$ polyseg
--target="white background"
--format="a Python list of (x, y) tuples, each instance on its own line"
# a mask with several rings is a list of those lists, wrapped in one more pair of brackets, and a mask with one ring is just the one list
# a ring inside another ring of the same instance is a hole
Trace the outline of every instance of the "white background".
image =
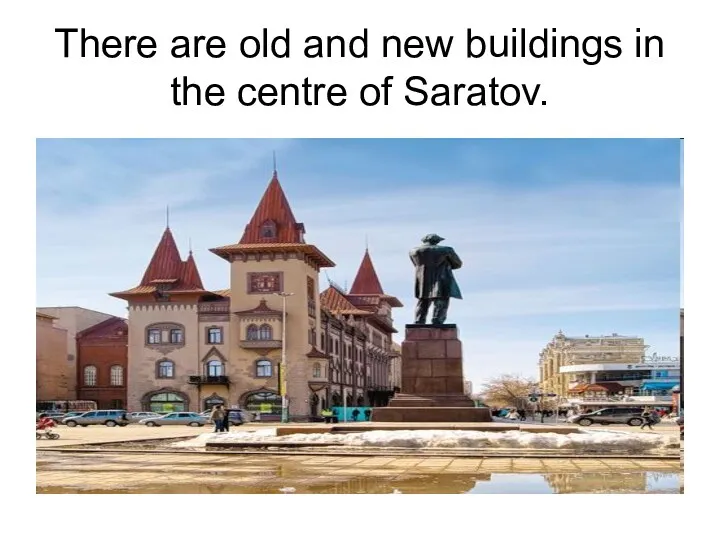
[[(0, 310), (5, 380), (1, 394), (9, 426), (32, 417), (32, 292), (34, 288), (34, 158), (36, 137), (684, 137), (689, 262), (685, 290), (690, 302), (687, 382), (690, 417), (685, 485), (692, 502), (685, 496), (485, 497), (284, 497), (109, 497), (15, 498), (9, 524), (61, 538), (100, 535), (105, 538), (124, 538), (128, 535), (194, 537), (233, 536), (387, 538), (463, 536), (625, 538), (644, 533), (671, 539), (703, 524), (710, 491), (717, 492), (717, 465), (711, 439), (717, 431), (715, 361), (717, 286), (717, 198), (717, 92), (712, 83), (717, 76), (716, 35), (708, 9), (713, 3), (627, 0), (595, 2), (580, 1), (411, 2), (391, 1), (335, 2), (276, 0), (272, 2), (48, 1), (19, 2), (3, 6), (0, 90), (3, 176), (1, 227), (5, 309)], [(579, 59), (463, 59), (463, 39), (466, 27), (482, 35), (509, 33), (511, 28), (557, 28), (559, 34), (621, 36), (624, 50), (620, 59), (603, 59), (598, 66), (587, 66)], [(441, 83), (539, 82), (546, 107), (412, 107), (403, 103), (402, 80), (416, 74)], [(317, 82), (345, 84), (352, 96), (344, 107), (241, 107), (232, 98), (232, 89), (245, 82), (299, 82), (306, 76)], [(62, 58), (62, 39), (54, 27), (86, 27), (93, 35), (153, 35), (159, 43), (159, 54), (151, 60)], [(378, 53), (381, 35), (456, 35), (450, 59), (382, 59)], [(370, 59), (302, 59), (302, 39), (309, 34), (354, 35), (369, 28)], [(4, 441), (5, 494), (32, 493), (33, 447), (29, 433)], [(222, 107), (176, 107), (171, 104), (170, 81), (184, 74), (199, 83), (222, 83), (231, 97)], [(260, 33), (264, 26), (276, 31), (292, 28), (292, 59), (243, 59), (236, 50), (240, 37)], [(169, 56), (169, 39), (178, 34), (222, 35), (229, 48), (223, 59), (174, 59)], [(380, 82), (385, 75), (396, 76), (391, 107), (363, 107), (353, 95), (362, 83)], [(664, 37), (664, 59), (636, 59), (632, 53), (635, 28)]]

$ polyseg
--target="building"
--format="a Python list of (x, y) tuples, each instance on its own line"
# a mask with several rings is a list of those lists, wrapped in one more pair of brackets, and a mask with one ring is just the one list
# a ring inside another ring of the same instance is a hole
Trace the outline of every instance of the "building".
[(126, 381), (128, 350), (128, 328), (126, 320), (118, 317), (112, 317), (78, 333), (76, 337), (77, 347), (77, 399), (95, 401), (99, 409), (124, 409), (127, 403), (127, 388)]
[(57, 318), (40, 312), (36, 312), (36, 401), (69, 400), (75, 400), (75, 363), (68, 360), (67, 345), (67, 330), (56, 325)]
[(568, 337), (560, 330), (540, 353), (539, 362), (539, 385), (542, 393), (555, 393), (561, 400), (567, 398), (572, 384), (576, 382), (576, 376), (568, 371), (562, 372), (560, 367), (584, 364), (640, 364), (643, 360), (646, 348), (643, 338), (613, 334), (609, 336), (598, 336)]
[(274, 419), (281, 411), (279, 372), (285, 356), (284, 378), (290, 415), (299, 419), (316, 415), (326, 405), (383, 405), (393, 393), (390, 382), (392, 350), (392, 308), (403, 305), (394, 297), (384, 293), (367, 249), (349, 293), (333, 284), (321, 293), (319, 289), (319, 270), (335, 265), (319, 248), (305, 241), (305, 226), (296, 220), (275, 172), (256, 210), (246, 226), (239, 242), (209, 250), (229, 263), (230, 288), (213, 291), (205, 289), (191, 251), (183, 261), (170, 229), (166, 229), (138, 286), (111, 295), (128, 302), (128, 338), (127, 403), (130, 410), (204, 410), (217, 403), (247, 408), (262, 413), (265, 418)]
[(66, 360), (69, 364), (72, 374), (69, 390), (74, 397), (77, 393), (76, 387), (77, 361), (77, 347), (76, 336), (80, 332), (103, 321), (113, 318), (115, 317), (112, 315), (76, 306), (58, 306), (54, 307), (38, 307), (35, 311), (55, 318), (55, 325), (66, 330), (67, 341), (66, 348)]
[(393, 342), (391, 346), (391, 353), (390, 378), (389, 383), (395, 392), (399, 392), (402, 385), (402, 369), (401, 344)]
[(466, 380), (464, 380), (464, 386), (463, 384), (464, 390), (464, 394), (470, 398), (473, 394), (473, 386), (472, 381)]

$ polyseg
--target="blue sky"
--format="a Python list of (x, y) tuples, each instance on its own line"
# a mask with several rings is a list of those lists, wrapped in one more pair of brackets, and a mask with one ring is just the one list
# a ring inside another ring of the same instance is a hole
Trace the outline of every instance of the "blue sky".
[(243, 139), (56, 139), (37, 142), (37, 305), (76, 305), (124, 316), (126, 304), (106, 294), (137, 285), (165, 226), (165, 206), (171, 206), (171, 226), (181, 251), (187, 251), (190, 239), (205, 286), (214, 290), (228, 287), (230, 265), (206, 250), (238, 241), (269, 180), (276, 150), (279, 176), (297, 219), (306, 224), (306, 240), (318, 246), (338, 264), (327, 272), (335, 282), (352, 283), (368, 238), (371, 254), (385, 291), (399, 297), (406, 306), (395, 313), (400, 342), (404, 326), (412, 317), (413, 270), (406, 253), (427, 233), (435, 232), (446, 238), (464, 260), (464, 267), (455, 273), (465, 299), (452, 303), (448, 322), (457, 322), (464, 345), (466, 376), (478, 387), (485, 379), (505, 372), (537, 376), (538, 353), (560, 328), (568, 335), (619, 333), (644, 337), (651, 351), (664, 356), (678, 356), (678, 311), (681, 301), (681, 230), (680, 141), (672, 140), (572, 139), (433, 140), (429, 139), (295, 140)]

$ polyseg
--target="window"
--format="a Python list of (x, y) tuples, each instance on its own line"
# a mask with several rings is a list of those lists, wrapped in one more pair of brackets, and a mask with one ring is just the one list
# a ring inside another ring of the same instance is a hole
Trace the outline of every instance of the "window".
[(122, 386), (124, 378), (124, 371), (122, 366), (115, 365), (110, 368), (110, 386)]
[(171, 392), (161, 392), (153, 395), (149, 398), (149, 410), (153, 412), (170, 413), (187, 410), (187, 402), (181, 395)]
[(281, 414), (282, 410), (282, 398), (277, 394), (273, 392), (262, 391), (251, 394), (246, 398), (245, 403), (246, 409), (253, 412), (264, 414)]
[(170, 360), (165, 359), (158, 362), (157, 365), (157, 378), (174, 378), (174, 363)]
[(118, 409), (123, 409), (124, 405), (123, 400), (119, 399), (114, 399), (110, 401), (111, 405), (110, 404), (111, 408)]
[(222, 344), (223, 341), (222, 328), (212, 327), (207, 329), (207, 343), (212, 344)]
[(252, 341), (254, 340), (258, 340), (259, 338), (259, 330), (257, 326), (253, 324), (252, 324), (247, 327), (246, 335), (248, 340)]
[(84, 369), (84, 386), (97, 386), (97, 368), (94, 366), (86, 366)]
[(224, 375), (224, 368), (223, 363), (219, 360), (214, 359), (207, 362), (206, 366), (207, 372), (208, 377), (216, 377)]
[(264, 324), (260, 326), (259, 331), (259, 340), (263, 341), (267, 341), (272, 340), (272, 329), (270, 325), (268, 324)]
[(147, 344), (160, 344), (162, 335), (161, 330), (157, 329), (148, 329), (147, 334)]
[(266, 378), (272, 376), (272, 364), (269, 360), (265, 359), (261, 359), (256, 362), (256, 377), (261, 378)]
[(271, 220), (266, 220), (261, 227), (261, 237), (265, 239), (271, 239), (277, 237), (277, 227), (275, 222)]
[(182, 343), (183, 341), (183, 331), (179, 329), (171, 329), (170, 332), (170, 342), (175, 344)]
[(320, 378), (321, 376), (321, 367), (320, 363), (314, 363), (313, 365), (312, 376), (315, 378)]

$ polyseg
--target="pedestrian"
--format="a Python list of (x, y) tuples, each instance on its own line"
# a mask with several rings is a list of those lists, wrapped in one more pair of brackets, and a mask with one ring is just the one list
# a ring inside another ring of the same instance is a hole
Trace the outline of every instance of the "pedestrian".
[(641, 415), (643, 422), (642, 427), (641, 425), (641, 430), (647, 427), (651, 430), (653, 430), (652, 425), (654, 423), (653, 414), (650, 408), (646, 407), (643, 411)]
[(214, 422), (215, 428), (214, 433), (222, 432), (223, 428), (223, 424), (225, 415), (220, 405), (216, 405), (213, 409), (210, 415), (210, 421)]
[(356, 408), (352, 411), (351, 416), (353, 421), (357, 421), (360, 414), (360, 411)]
[(220, 407), (224, 414), (223, 421), (223, 427), (222, 431), (227, 432), (229, 432), (230, 422), (230, 411), (223, 409), (225, 408), (221, 405)]
[(333, 414), (333, 410), (328, 407), (327, 407), (321, 411), (321, 415), (324, 419), (326, 424), (330, 424), (332, 422)]
[(525, 421), (526, 419), (526, 413), (525, 409), (519, 409), (518, 412), (520, 421)]

